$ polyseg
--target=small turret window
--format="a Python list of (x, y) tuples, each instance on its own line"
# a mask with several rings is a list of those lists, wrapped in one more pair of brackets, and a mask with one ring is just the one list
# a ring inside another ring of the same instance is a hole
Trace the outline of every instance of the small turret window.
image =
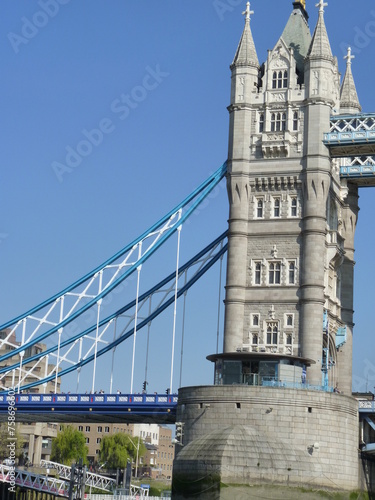
[(271, 130), (273, 133), (276, 129), (276, 117), (275, 113), (272, 113), (271, 118)]
[(298, 113), (296, 110), (293, 114), (293, 130), (296, 131), (298, 130)]
[(262, 133), (264, 130), (264, 114), (262, 114), (264, 113), (260, 114), (259, 121), (259, 133)]
[(282, 116), (282, 118), (281, 128), (284, 132), (286, 129), (286, 113), (283, 113)]
[(287, 88), (288, 86), (288, 73), (285, 69), (283, 77), (283, 88)]

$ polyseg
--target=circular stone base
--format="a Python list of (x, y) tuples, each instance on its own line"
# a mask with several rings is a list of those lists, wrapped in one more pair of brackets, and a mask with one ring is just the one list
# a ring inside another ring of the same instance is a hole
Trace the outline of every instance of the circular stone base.
[(205, 386), (180, 388), (177, 415), (177, 421), (183, 422), (183, 447), (178, 451), (173, 470), (173, 491), (176, 499), (181, 492), (187, 499), (209, 490), (214, 496), (205, 496), (201, 498), (222, 498), (217, 494), (226, 485), (285, 485), (304, 488), (354, 491), (358, 488), (358, 404), (354, 398), (332, 393), (278, 388), (243, 386)]

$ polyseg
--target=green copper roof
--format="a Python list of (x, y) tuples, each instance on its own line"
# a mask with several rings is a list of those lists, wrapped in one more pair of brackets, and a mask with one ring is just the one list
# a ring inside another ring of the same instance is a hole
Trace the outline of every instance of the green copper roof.
[(307, 20), (307, 15), (302, 6), (299, 2), (294, 2), (294, 9), (281, 36), (281, 37), (287, 46), (293, 48), (295, 57), (297, 64), (298, 73), (303, 74), (304, 70), (304, 60), (308, 52), (311, 42), (311, 35)]

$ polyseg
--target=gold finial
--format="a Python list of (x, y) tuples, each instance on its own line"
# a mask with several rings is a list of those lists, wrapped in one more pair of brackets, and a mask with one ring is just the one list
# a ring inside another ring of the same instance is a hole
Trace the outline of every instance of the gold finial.
[(306, 9), (306, 0), (300, 0), (300, 2), (302, 5), (305, 11)]

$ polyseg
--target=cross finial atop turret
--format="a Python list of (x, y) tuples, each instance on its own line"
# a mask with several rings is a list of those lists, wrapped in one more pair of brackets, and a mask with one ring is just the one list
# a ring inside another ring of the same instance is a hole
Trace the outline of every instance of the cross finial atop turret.
[(351, 65), (351, 63), (352, 59), (356, 58), (354, 57), (356, 56), (352, 55), (351, 51), (351, 47), (349, 46), (347, 51), (347, 55), (343, 57), (347, 60), (347, 66)]
[(250, 2), (248, 1), (246, 5), (246, 10), (241, 14), (245, 15), (245, 22), (250, 22), (251, 16), (253, 13), (254, 15), (254, 11), (251, 11), (250, 6)]
[(324, 7), (328, 6), (328, 3), (324, 2), (324, 0), (319, 0), (319, 3), (315, 5), (317, 6), (315, 7), (319, 7), (319, 11), (320, 13), (324, 13)]

